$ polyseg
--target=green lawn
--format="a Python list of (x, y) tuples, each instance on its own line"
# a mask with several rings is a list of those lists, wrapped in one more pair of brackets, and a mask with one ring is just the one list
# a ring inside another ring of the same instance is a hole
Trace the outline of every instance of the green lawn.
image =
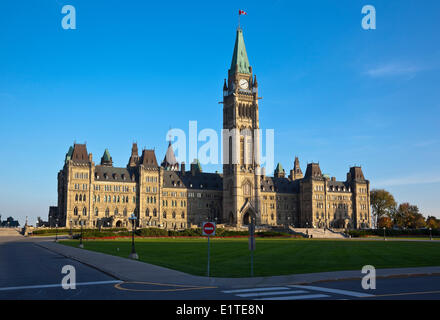
[[(254, 276), (266, 276), (344, 270), (360, 270), (365, 265), (369, 264), (379, 268), (430, 266), (440, 266), (440, 242), (425, 242), (346, 240), (267, 239), (257, 239), (254, 257)], [(141, 261), (143, 261), (196, 275), (206, 275), (207, 257), (207, 239), (169, 239), (159, 238), (157, 239), (136, 239), (136, 250)], [(211, 239), (211, 276), (220, 277), (244, 277), (250, 275), (250, 256), (247, 239)], [(128, 238), (119, 240), (84, 240), (84, 248), (127, 258), (131, 250), (131, 242)], [(69, 240), (60, 242), (67, 245), (78, 246), (79, 240)]]

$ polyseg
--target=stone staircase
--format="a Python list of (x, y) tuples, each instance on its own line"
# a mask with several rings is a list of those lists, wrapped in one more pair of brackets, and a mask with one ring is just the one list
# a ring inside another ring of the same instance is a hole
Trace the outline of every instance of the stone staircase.
[(348, 237), (341, 232), (337, 232), (330, 229), (316, 228), (297, 228), (289, 227), (289, 229), (292, 233), (296, 234), (300, 234), (304, 236), (305, 237), (313, 238), (332, 239), (343, 239)]

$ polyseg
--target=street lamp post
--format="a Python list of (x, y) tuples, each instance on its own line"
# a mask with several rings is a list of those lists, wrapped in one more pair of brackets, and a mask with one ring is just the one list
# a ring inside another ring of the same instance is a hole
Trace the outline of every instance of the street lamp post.
[(307, 239), (309, 235), (308, 234), (308, 221), (306, 221), (306, 229)]
[(79, 247), (81, 248), (85, 247), (83, 245), (83, 220), (80, 220), (81, 231), (80, 238), (80, 242)]
[(431, 227), (429, 228), (430, 234), (430, 240), (432, 240), (432, 228)]
[(135, 250), (135, 245), (134, 241), (136, 224), (135, 223), (137, 219), (136, 215), (133, 212), (129, 219), (130, 220), (132, 221), (132, 250), (129, 256), (129, 258), (131, 258), (137, 260), (139, 259), (138, 255)]
[(58, 220), (56, 220), (56, 236), (55, 241), (56, 243), (58, 239), (57, 238), (57, 232), (58, 224)]
[(383, 227), (384, 233), (384, 240), (386, 240), (386, 232), (385, 234), (386, 230), (386, 227)]

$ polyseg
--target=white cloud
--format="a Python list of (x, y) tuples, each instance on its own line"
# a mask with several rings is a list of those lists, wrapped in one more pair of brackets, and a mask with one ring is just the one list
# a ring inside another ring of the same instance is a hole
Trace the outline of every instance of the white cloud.
[(440, 176), (437, 172), (432, 174), (420, 174), (409, 176), (388, 179), (376, 181), (373, 183), (375, 188), (380, 187), (400, 186), (407, 185), (427, 184), (436, 183), (440, 183)]
[(378, 77), (399, 76), (403, 75), (408, 76), (412, 76), (424, 69), (420, 67), (413, 65), (398, 64), (394, 63), (395, 64), (390, 64), (384, 65), (367, 70), (365, 74), (371, 77)]

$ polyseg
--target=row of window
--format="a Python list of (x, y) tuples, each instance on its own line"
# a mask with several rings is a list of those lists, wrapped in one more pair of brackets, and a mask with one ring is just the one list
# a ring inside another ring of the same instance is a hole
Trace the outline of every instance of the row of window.
[(88, 179), (88, 173), (84, 172), (76, 172), (74, 176), (76, 180), (77, 179)]
[(147, 176), (146, 178), (146, 182), (157, 182), (158, 180), (158, 178), (157, 177)]
[(84, 194), (85, 195), (79, 194), (80, 195), (76, 194), (75, 196), (75, 200), (76, 202), (80, 201), (80, 202), (84, 201), (85, 203), (86, 199), (86, 195)]
[[(112, 196), (110, 195), (104, 195), (103, 200), (103, 202), (108, 203), (106, 202), (112, 203), (110, 202), (117, 203), (121, 203), (119, 202), (125, 203), (129, 203), (129, 197), (127, 196), (118, 196), (114, 195), (113, 198), (113, 202), (112, 200)], [(95, 202), (101, 203), (101, 199), (100, 195), (94, 195), (93, 200)], [(137, 198), (134, 196), (132, 198), (132, 202), (135, 203), (136, 203)]]
[[(74, 184), (74, 189), (76, 190), (88, 190), (88, 185), (86, 184), (81, 184), (83, 185), (79, 184)], [(82, 185), (82, 189), (81, 188)]]
[(150, 196), (152, 197), (147, 197), (147, 204), (156, 204), (156, 196)]
[[(173, 197), (177, 197), (178, 192), (171, 192), (163, 191), (162, 195), (164, 196), (168, 196), (168, 195)], [(186, 197), (186, 193), (185, 192), (181, 192), (179, 193), (180, 197)], [(193, 193), (189, 193), (188, 195), (190, 198), (190, 194), (195, 194)]]
[[(111, 192), (111, 191), (118, 192), (130, 192), (130, 187), (126, 186), (114, 185), (104, 185), (104, 191)], [(94, 190), (97, 191), (101, 191), (101, 185), (94, 185)], [(133, 187), (132, 191), (135, 192), (136, 192), (136, 187)]]
[[(178, 200), (170, 200), (171, 202), (171, 207), (177, 207), (178, 205)], [(163, 201), (162, 199), (162, 206), (167, 207), (168, 205), (168, 199), (164, 199)], [(182, 207), (186, 207), (186, 202), (185, 200), (181, 200), (180, 202), (180, 206)]]
[(149, 193), (157, 193), (157, 187), (153, 187), (147, 186), (146, 188), (146, 192)]
[[(176, 217), (176, 213), (173, 211), (171, 215), (171, 216), (174, 220)], [(180, 216), (183, 220), (185, 218), (185, 214), (183, 211)], [(165, 219), (167, 218), (167, 214), (164, 210), (163, 214), (163, 218)]]

